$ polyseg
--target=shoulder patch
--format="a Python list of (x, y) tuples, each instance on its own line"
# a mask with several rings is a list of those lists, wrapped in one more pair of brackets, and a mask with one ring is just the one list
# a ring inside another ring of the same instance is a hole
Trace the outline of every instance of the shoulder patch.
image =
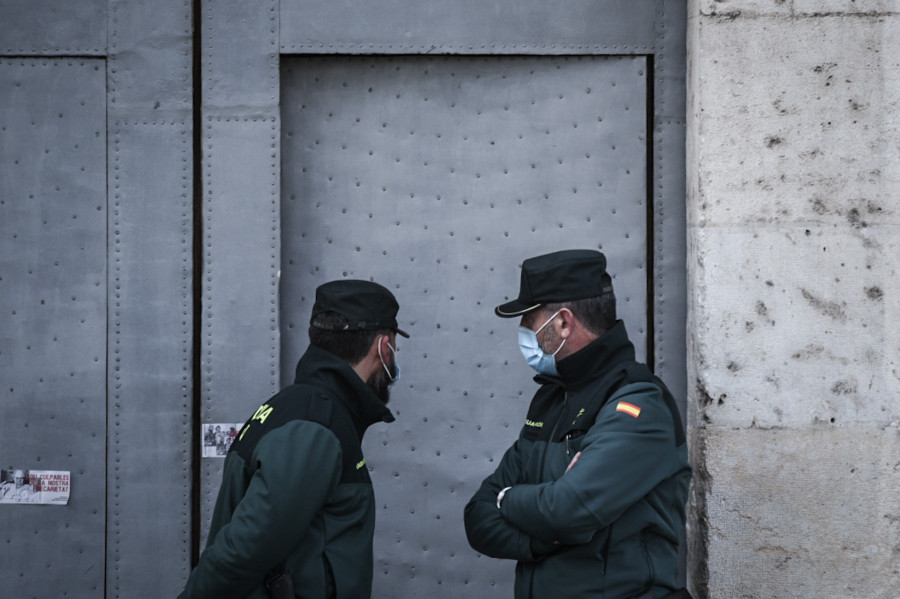
[(632, 416), (635, 418), (638, 418), (641, 412), (641, 408), (630, 403), (622, 401), (619, 401), (616, 408), (616, 411), (623, 412)]

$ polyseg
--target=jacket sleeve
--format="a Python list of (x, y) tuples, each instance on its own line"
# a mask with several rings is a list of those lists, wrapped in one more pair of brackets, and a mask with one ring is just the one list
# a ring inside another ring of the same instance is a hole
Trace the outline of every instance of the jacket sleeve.
[(638, 502), (662, 481), (672, 476), (685, 466), (676, 449), (674, 423), (661, 389), (655, 385), (641, 382), (628, 385), (619, 390), (601, 410), (594, 425), (585, 435), (579, 460), (575, 466), (558, 480), (546, 483), (514, 486), (505, 496), (500, 513), (513, 525), (529, 534), (564, 541), (575, 538), (588, 539), (597, 531), (609, 525), (631, 506)]
[(329, 429), (310, 421), (292, 421), (265, 435), (259, 442), (252, 455), (256, 468), (245, 494), (235, 509), (229, 522), (222, 527), (204, 551), (179, 599), (236, 599), (245, 597), (262, 584), (266, 574), (279, 564), (304, 535), (309, 525), (338, 483), (341, 473), (341, 449), (339, 441)]
[(520, 441), (508, 449), (495, 472), (484, 480), (481, 486), (465, 507), (464, 516), (465, 529), (469, 543), (477, 551), (490, 557), (510, 559), (529, 562), (537, 561), (557, 548), (553, 545), (531, 536), (504, 518), (496, 506), (497, 494), (505, 487), (515, 485), (523, 480)]

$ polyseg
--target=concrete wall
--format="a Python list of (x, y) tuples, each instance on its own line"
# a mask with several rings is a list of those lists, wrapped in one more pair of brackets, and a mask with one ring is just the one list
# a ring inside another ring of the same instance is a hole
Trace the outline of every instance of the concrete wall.
[(836, 0), (691, 0), (688, 15), (688, 157), (689, 383), (690, 427), (695, 474), (690, 520), (689, 578), (697, 597), (832, 597), (891, 598), (900, 596), (900, 347), (898, 336), (900, 243), (900, 2)]

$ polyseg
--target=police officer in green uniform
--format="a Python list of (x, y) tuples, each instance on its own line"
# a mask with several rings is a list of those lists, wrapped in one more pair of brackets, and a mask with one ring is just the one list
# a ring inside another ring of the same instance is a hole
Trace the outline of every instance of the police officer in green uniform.
[(678, 548), (685, 524), (685, 506), (691, 474), (681, 419), (669, 389), (643, 364), (638, 362), (622, 321), (616, 319), (615, 298), (604, 254), (591, 250), (565, 250), (524, 260), (518, 298), (495, 308), (498, 317), (520, 318), (519, 345), (527, 361), (538, 373), (534, 380), (540, 385), (531, 403), (517, 441), (507, 451), (495, 472), (487, 477), (465, 508), (465, 527), (471, 547), (488, 556), (516, 560), (515, 597), (519, 599), (611, 599), (688, 597), (687, 592), (678, 588)]
[(179, 598), (237, 599), (276, 596), (296, 596), (341, 599), (357, 599), (370, 597), (373, 567), (374, 494), (360, 445), (364, 432), (373, 423), (395, 420), (387, 407), (390, 386), (398, 377), (396, 335), (409, 336), (397, 326), (398, 302), (381, 284), (359, 280), (338, 280), (318, 287), (309, 328), (310, 346), (298, 363), (295, 381), (259, 407), (238, 434), (225, 459), (223, 477), (212, 518), (207, 545)]

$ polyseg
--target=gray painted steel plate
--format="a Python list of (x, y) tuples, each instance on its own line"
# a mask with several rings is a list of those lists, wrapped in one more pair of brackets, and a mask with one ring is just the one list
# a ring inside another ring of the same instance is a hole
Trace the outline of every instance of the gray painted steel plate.
[(399, 322), (413, 337), (399, 340), (403, 380), (394, 387), (395, 424), (374, 427), (365, 442), (378, 500), (375, 596), (429, 596), (464, 591), (479, 597), (509, 596), (511, 565), (479, 559), (466, 543), (461, 526), (462, 507), (519, 432), (534, 385), (517, 346), (515, 321), (495, 318), (492, 307), (518, 294), (519, 264), (528, 256), (563, 248), (601, 248), (608, 256), (620, 307), (641, 354), (645, 353), (647, 224), (646, 61), (641, 57), (562, 57), (548, 58), (450, 57), (320, 58), (285, 59), (282, 74), (282, 285), (281, 289), (282, 383), (290, 383), (297, 358), (306, 347), (306, 331), (316, 285), (333, 278), (373, 278), (392, 289), (400, 302)]
[[(190, 123), (164, 121), (110, 122), (110, 292), (108, 460), (107, 578), (111, 597), (175, 597), (186, 578), (191, 555), (191, 439), (193, 307), (192, 298), (192, 170)], [(153, 567), (148, 569), (148, 556), (153, 556)]]
[[(106, 131), (104, 62), (99, 60), (0, 60), (0, 321), (0, 424), (0, 467), (71, 471), (71, 492), (68, 506), (0, 505), (0, 561), (4, 574), (4, 593), (10, 597), (33, 597), (37, 585), (60, 597), (64, 589), (79, 597), (102, 597), (104, 591), (107, 310), (106, 227)], [(40, 564), (40, 580), (36, 580), (35, 564)]]
[(0, 0), (0, 55), (35, 55), (104, 56), (107, 46), (107, 11), (112, 3), (108, 0), (83, 0), (71, 1), (49, 0)]
[(563, 3), (540, 0), (501, 0), (490, 2), (479, 0), (457, 0), (453, 2), (424, 2), (416, 0), (391, 0), (376, 2), (365, 0), (349, 0), (338, 3), (326, 0), (283, 0), (280, 4), (280, 44), (283, 53), (379, 53), (542, 54), (588, 53), (617, 54), (643, 53), (654, 46), (656, 3), (639, 0), (568, 0)]

